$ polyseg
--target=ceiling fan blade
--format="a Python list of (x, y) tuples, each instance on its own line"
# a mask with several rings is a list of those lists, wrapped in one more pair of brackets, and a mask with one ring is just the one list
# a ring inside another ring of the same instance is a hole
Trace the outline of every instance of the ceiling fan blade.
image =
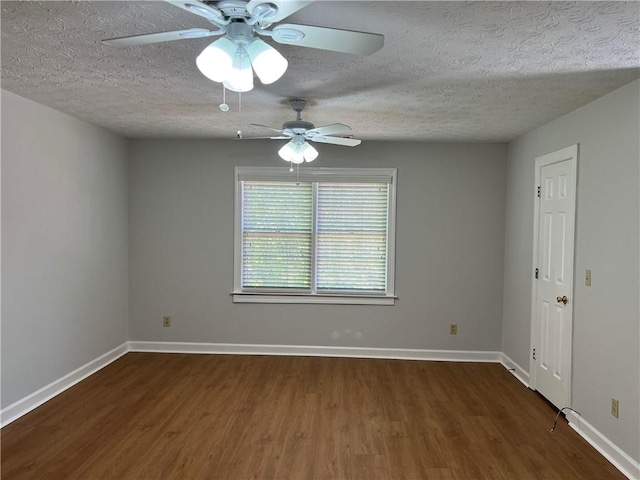
[(200, 38), (218, 35), (223, 31), (213, 31), (205, 29), (195, 28), (190, 29), (137, 35), (117, 38), (102, 40), (103, 43), (110, 46), (121, 46), (121, 47), (142, 45), (175, 40), (194, 38)]
[(345, 146), (349, 146), (353, 147), (359, 145), (362, 141), (358, 139), (337, 137), (325, 136), (315, 136), (308, 139), (311, 141), (321, 143), (331, 144)]
[(282, 140), (289, 140), (292, 138), (288, 136), (262, 136), (260, 137), (247, 137), (237, 138), (237, 140), (244, 140), (261, 139)]
[(224, 14), (216, 8), (210, 5), (204, 3), (198, 0), (164, 0), (167, 2), (175, 6), (183, 9), (189, 12), (205, 18), (213, 23), (221, 25), (227, 23), (224, 18)]
[[(247, 11), (253, 16), (258, 19), (259, 22), (272, 23), (278, 22), (289, 16), (297, 11), (310, 4), (313, 1), (305, 0), (250, 0), (246, 6)], [(265, 7), (260, 7), (261, 5), (265, 5)]]
[(279, 129), (272, 127), (266, 126), (264, 125), (251, 123), (250, 125), (268, 129), (279, 133), (283, 133), (285, 132), (281, 129)]
[(275, 27), (272, 32), (272, 38), (279, 43), (353, 54), (370, 55), (384, 46), (384, 35), (362, 32), (305, 25), (283, 24)]
[(317, 135), (321, 136), (338, 134), (346, 132), (351, 131), (351, 128), (344, 124), (337, 123), (333, 124), (322, 126), (312, 129), (305, 133), (310, 137)]

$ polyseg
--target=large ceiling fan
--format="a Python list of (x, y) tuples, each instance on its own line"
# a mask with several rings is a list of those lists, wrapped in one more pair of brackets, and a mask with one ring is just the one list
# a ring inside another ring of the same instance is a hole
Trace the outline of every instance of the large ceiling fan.
[(200, 28), (137, 35), (104, 40), (104, 44), (116, 46), (135, 46), (183, 39), (222, 36), (203, 50), (196, 60), (197, 66), (204, 75), (214, 81), (223, 83), (227, 89), (239, 92), (250, 91), (253, 87), (253, 69), (264, 85), (273, 83), (283, 75), (289, 63), (278, 51), (254, 35), (268, 36), (278, 43), (353, 54), (369, 55), (382, 48), (385, 36), (378, 34), (298, 24), (285, 24), (273, 25), (311, 3), (309, 0), (225, 0), (214, 1), (194, 0), (164, 0), (169, 3), (207, 19), (217, 28), (211, 30)]
[(317, 150), (306, 141), (354, 147), (362, 142), (358, 139), (332, 136), (346, 133), (352, 131), (349, 126), (338, 123), (316, 127), (312, 123), (301, 120), (301, 113), (307, 104), (305, 100), (296, 99), (290, 101), (291, 105), (297, 116), (296, 120), (284, 123), (281, 129), (258, 124), (251, 125), (272, 130), (280, 135), (265, 137), (251, 137), (246, 139), (268, 138), (278, 140), (291, 140), (278, 151), (279, 156), (286, 161), (298, 164), (315, 160), (318, 155)]

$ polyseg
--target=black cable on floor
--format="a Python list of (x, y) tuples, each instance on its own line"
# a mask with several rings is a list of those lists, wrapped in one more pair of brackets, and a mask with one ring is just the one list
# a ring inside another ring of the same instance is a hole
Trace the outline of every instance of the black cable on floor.
[(558, 412), (556, 416), (552, 427), (549, 433), (553, 433), (557, 425), (558, 418), (563, 411), (566, 410), (570, 410), (574, 412), (579, 416), (581, 416), (581, 413), (570, 407), (562, 407)]

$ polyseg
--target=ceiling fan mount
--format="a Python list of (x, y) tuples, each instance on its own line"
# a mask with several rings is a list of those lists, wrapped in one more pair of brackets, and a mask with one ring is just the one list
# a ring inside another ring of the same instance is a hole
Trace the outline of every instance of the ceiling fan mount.
[(302, 111), (303, 111), (307, 104), (307, 100), (295, 99), (294, 99), (289, 102), (290, 103), (293, 110), (300, 116)]

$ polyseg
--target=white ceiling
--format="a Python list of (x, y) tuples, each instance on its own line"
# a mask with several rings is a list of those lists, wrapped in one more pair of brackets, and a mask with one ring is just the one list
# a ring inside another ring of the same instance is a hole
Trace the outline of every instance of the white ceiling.
[(237, 93), (226, 96), (232, 111), (221, 113), (222, 85), (209, 81), (196, 69), (195, 56), (214, 39), (192, 39), (135, 47), (120, 48), (104, 46), (100, 40), (120, 36), (197, 27), (212, 28), (206, 20), (163, 1), (1, 2), (2, 88), (128, 137), (189, 137), (232, 138), (240, 128), (246, 136), (269, 133), (248, 125), (253, 122), (277, 127), (295, 117), (287, 102), (294, 97), (310, 101), (302, 118), (318, 125), (339, 122), (352, 126), (355, 137), (365, 139), (447, 141), (507, 141), (640, 77), (640, 4), (636, 2), (528, 2), (318, 1), (287, 18), (286, 22), (374, 32), (385, 35), (385, 47), (373, 55), (364, 57), (271, 43), (289, 60), (289, 69), (278, 82), (264, 87), (256, 78), (256, 88), (242, 96), (242, 109), (239, 113)]

